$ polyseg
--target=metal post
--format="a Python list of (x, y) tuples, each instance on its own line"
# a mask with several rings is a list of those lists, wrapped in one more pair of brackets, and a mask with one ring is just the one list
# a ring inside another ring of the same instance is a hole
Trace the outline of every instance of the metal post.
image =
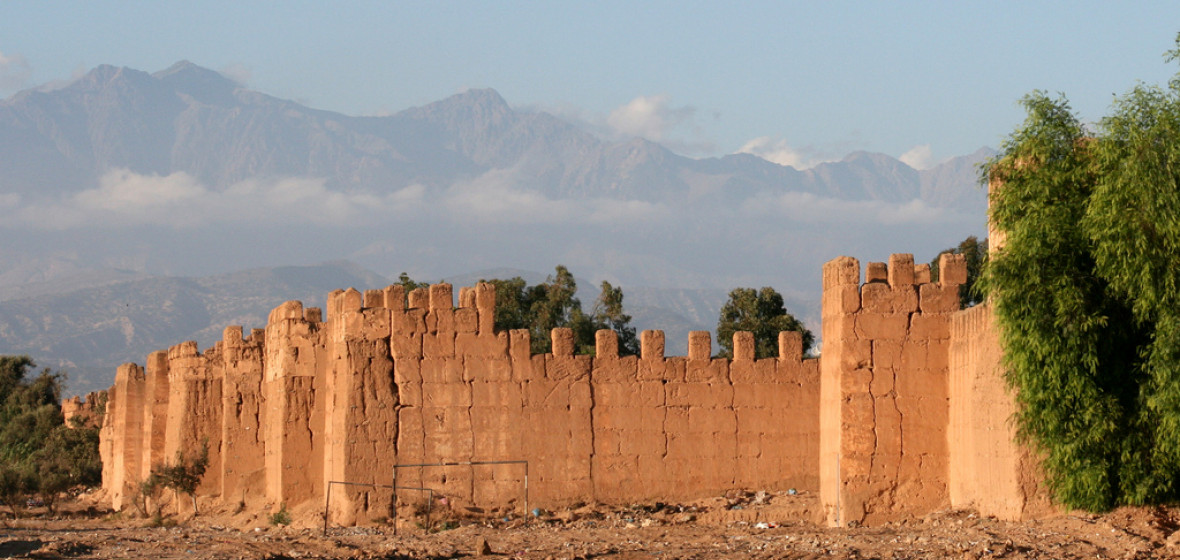
[[(388, 488), (392, 490), (393, 499), (396, 500), (396, 491), (399, 489), (408, 490), (412, 490), (429, 493), (430, 499), (432, 502), (434, 493), (432, 489), (427, 488), (409, 487), (398, 487), (391, 485), (386, 485), (341, 481), (329, 481), (327, 485), (324, 515), (324, 535), (326, 536), (329, 523), (330, 509), (330, 497), (332, 486), (336, 484), (351, 486), (359, 486), (371, 488)], [(396, 535), (396, 515), (394, 521), (394, 529)], [(396, 513), (396, 503), (394, 503), (394, 509)]]
[(324, 513), (323, 530), (323, 534), (326, 538), (328, 527), (328, 521), (330, 502), (330, 497), (333, 484), (329, 483), (326, 491), (325, 508)]
[(393, 482), (391, 486), (393, 486), (393, 534), (394, 536), (398, 535), (398, 469), (393, 469)]

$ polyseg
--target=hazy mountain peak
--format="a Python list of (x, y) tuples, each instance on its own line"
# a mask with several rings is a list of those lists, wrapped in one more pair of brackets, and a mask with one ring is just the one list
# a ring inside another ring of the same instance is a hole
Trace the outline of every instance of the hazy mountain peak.
[(154, 73), (152, 77), (172, 87), (177, 91), (188, 95), (206, 104), (221, 105), (228, 105), (234, 103), (233, 92), (240, 86), (234, 81), (215, 71), (197, 65), (186, 60), (182, 60), (164, 70)]
[(166, 81), (193, 80), (205, 80), (213, 82), (234, 82), (220, 73), (200, 66), (186, 60), (182, 60), (177, 62), (165, 69), (151, 74), (155, 78)]
[(104, 64), (96, 67), (74, 83), (77, 85), (84, 86), (100, 86), (109, 84), (113, 82), (126, 80), (137, 81), (150, 76), (147, 73), (137, 70), (125, 67), (118, 67), (111, 65)]
[(864, 150), (851, 152), (840, 161), (848, 163), (870, 163), (878, 164), (887, 162), (891, 163), (898, 160), (885, 154), (874, 152), (865, 151)]
[(471, 89), (415, 109), (408, 111), (411, 115), (421, 118), (440, 118), (451, 122), (465, 120), (478, 127), (483, 124), (500, 123), (514, 113), (506, 101), (494, 89), (486, 88), (484, 89)]
[(494, 89), (490, 88), (473, 88), (447, 98), (464, 102), (464, 104), (480, 106), (498, 111), (503, 110), (509, 110), (509, 106), (505, 99)]
[(995, 157), (999, 152), (992, 148), (984, 146), (974, 152), (963, 157), (973, 161), (983, 161)]

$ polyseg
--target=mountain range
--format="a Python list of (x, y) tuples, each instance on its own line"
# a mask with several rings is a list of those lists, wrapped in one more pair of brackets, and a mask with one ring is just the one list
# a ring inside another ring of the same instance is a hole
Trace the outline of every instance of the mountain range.
[(611, 142), (547, 113), (514, 111), (494, 89), (473, 89), (431, 104), (380, 117), (356, 117), (318, 110), (249, 90), (220, 74), (188, 62), (180, 62), (165, 70), (151, 73), (102, 65), (60, 89), (24, 91), (0, 103), (0, 182), (3, 192), (35, 197), (96, 187), (103, 173), (114, 168), (163, 176), (181, 171), (218, 190), (257, 177), (315, 177), (325, 179), (328, 189), (379, 191), (415, 183), (437, 189), (499, 169), (517, 169), (523, 186), (541, 189), (558, 198), (606, 197), (649, 201), (721, 195), (731, 199), (763, 190), (789, 190), (848, 199), (907, 201), (915, 198), (946, 207), (978, 205), (982, 191), (959, 188), (977, 178), (972, 165), (983, 159), (979, 153), (953, 159), (932, 169), (918, 171), (887, 155), (861, 152), (805, 170), (778, 165), (746, 153), (701, 159), (678, 156), (659, 144), (641, 139)]
[(105, 386), (121, 361), (142, 361), (144, 352), (188, 339), (211, 343), (227, 323), (258, 327), (269, 309), (290, 298), (318, 306), (331, 288), (378, 286), (405, 270), (417, 279), (468, 279), (490, 270), (545, 271), (564, 263), (590, 286), (603, 278), (623, 286), (638, 327), (667, 329), (671, 351), (680, 332), (710, 328), (729, 287), (772, 285), (785, 294), (792, 312), (818, 324), (819, 265), (840, 253), (881, 261), (891, 252), (913, 252), (920, 261), (983, 229), (987, 193), (977, 186), (977, 166), (995, 153), (986, 148), (919, 171), (886, 154), (860, 152), (804, 170), (741, 153), (709, 158), (684, 157), (653, 141), (604, 135), (590, 125), (536, 110), (515, 109), (492, 89), (475, 89), (387, 116), (348, 116), (269, 96), (187, 61), (156, 73), (101, 65), (68, 84), (26, 90), (0, 102), (0, 226), (7, 241), (0, 248), (0, 353), (26, 352), (42, 363), (74, 370), (74, 391)]

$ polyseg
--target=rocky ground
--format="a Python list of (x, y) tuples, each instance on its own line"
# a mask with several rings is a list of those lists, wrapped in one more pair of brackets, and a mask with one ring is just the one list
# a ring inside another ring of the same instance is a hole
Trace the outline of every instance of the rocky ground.
[(105, 512), (83, 504), (68, 505), (55, 517), (34, 509), (20, 520), (0, 512), (0, 558), (146, 558), (271, 559), (317, 558), (396, 559), (487, 557), (542, 559), (793, 558), (1055, 558), (1180, 558), (1180, 508), (1125, 508), (1103, 515), (1065, 514), (1050, 519), (1013, 523), (982, 517), (970, 511), (942, 511), (914, 521), (877, 527), (826, 528), (795, 520), (813, 510), (814, 495), (772, 495), (743, 494), (682, 505), (657, 504), (616, 507), (586, 505), (525, 519), (470, 520), (435, 513), (432, 532), (418, 527), (423, 522), (408, 520), (397, 527), (332, 528), (324, 535), (321, 516), (308, 512), (295, 512), (289, 525), (272, 525), (265, 516), (245, 517), (227, 512), (207, 512), (198, 517), (166, 518), (159, 528), (141, 517)]

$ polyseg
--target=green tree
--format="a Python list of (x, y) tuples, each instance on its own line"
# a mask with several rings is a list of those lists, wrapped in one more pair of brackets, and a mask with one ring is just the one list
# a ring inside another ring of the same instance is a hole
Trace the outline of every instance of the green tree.
[(1143, 456), (1143, 442), (1131, 430), (1138, 422), (1138, 374), (1133, 362), (1140, 336), (1125, 303), (1115, 296), (1107, 282), (1096, 274), (1091, 243), (1081, 224), (1096, 178), (1088, 135), (1065, 101), (1034, 93), (1023, 100), (1029, 115), (1023, 126), (1004, 142), (1002, 154), (990, 164), (991, 175), (1004, 184), (992, 199), (991, 218), (1008, 237), (1005, 246), (990, 262), (983, 278), (1000, 326), (1008, 382), (1016, 388), (1018, 426), (1022, 436), (1044, 451), (1047, 480), (1056, 497), (1069, 506), (1103, 511), (1126, 498), (1127, 487), (1145, 483), (1145, 473), (1133, 471)]
[(496, 294), (494, 317), (494, 323), (497, 330), (529, 329), (531, 317), (530, 291), (524, 279), (518, 276), (510, 279), (481, 279), (480, 282), (487, 282), (494, 286)]
[[(1095, 132), (1084, 130), (1064, 100), (1035, 93), (1024, 100), (1030, 116), (1023, 127), (1012, 135), (991, 167), (991, 174), (1004, 183), (992, 211), (994, 221), (1009, 234), (1006, 246), (984, 274), (1002, 329), (1010, 381), (1018, 390), (1021, 431), (1045, 451), (1048, 478), (1059, 499), (1072, 506), (1101, 510), (1123, 503), (1135, 504), (1175, 500), (1180, 492), (1180, 253), (1180, 74), (1165, 88), (1140, 84), (1114, 102), (1111, 115), (1101, 119)], [(1180, 36), (1177, 49), (1167, 54), (1170, 61), (1178, 59)]]
[(974, 235), (967, 237), (955, 247), (944, 250), (934, 257), (930, 263), (931, 281), (938, 281), (940, 275), (939, 262), (942, 254), (961, 254), (965, 257), (967, 269), (967, 278), (965, 283), (960, 286), (959, 291), (961, 307), (965, 309), (983, 302), (984, 296), (980, 290), (981, 285), (977, 284), (977, 280), (981, 275), (988, 256), (988, 242), (986, 238), (981, 241)]
[(538, 354), (551, 352), (550, 332), (553, 328), (568, 327), (584, 321), (580, 301), (575, 297), (576, 283), (571, 273), (564, 266), (558, 265), (555, 271), (557, 275), (550, 275), (545, 282), (529, 287), (522, 278), (482, 280), (493, 284), (496, 289), (495, 325), (498, 330), (519, 329), (529, 329), (531, 352)]
[(18, 512), (22, 501), (30, 495), (37, 495), (53, 510), (57, 494), (73, 486), (99, 484), (101, 476), (101, 466), (98, 454), (98, 429), (82, 427), (72, 428), (64, 423), (59, 399), (65, 375), (45, 369), (31, 379), (26, 378), (35, 365), (28, 356), (0, 356), (0, 499)]
[(37, 484), (34, 476), (28, 465), (6, 460), (0, 460), (0, 503), (8, 506), (15, 517), (20, 517), (25, 505), (26, 497), (36, 492)]
[[(1135, 429), (1145, 427), (1155, 437), (1142, 443), (1151, 447), (1150, 457), (1144, 452), (1138, 457), (1157, 471), (1137, 486), (1127, 489), (1127, 501), (1135, 502), (1175, 499), (1180, 493), (1180, 338), (1180, 132), (1180, 73), (1164, 88), (1140, 84), (1114, 102), (1113, 113), (1100, 121), (1100, 135), (1086, 146), (1093, 155), (1096, 179), (1081, 225), (1091, 241), (1097, 274), (1107, 281), (1116, 297), (1128, 303), (1145, 337), (1138, 339), (1136, 370), (1130, 378), (1139, 385), (1136, 404), (1142, 407)], [(1180, 59), (1180, 34), (1175, 49), (1167, 53), (1167, 61)]]
[[(146, 513), (148, 509), (146, 500), (151, 499), (156, 502), (154, 516), (159, 516), (160, 506), (158, 498), (161, 489), (169, 489), (191, 497), (194, 514), (199, 513), (195, 493), (207, 469), (209, 462), (209, 452), (208, 441), (204, 440), (200, 449), (192, 453), (186, 453), (184, 449), (178, 450), (175, 462), (158, 464), (153, 466), (149, 475), (140, 485), (136, 506)], [(145, 500), (141, 508), (138, 500)]]
[(755, 358), (762, 358), (778, 356), (778, 333), (784, 331), (797, 331), (802, 333), (804, 354), (809, 351), (814, 341), (812, 333), (799, 321), (786, 310), (783, 298), (777, 291), (769, 287), (764, 287), (757, 291), (751, 288), (737, 288), (731, 291), (728, 299), (721, 309), (717, 329), (718, 344), (722, 347), (720, 355), (724, 357), (733, 357), (733, 333), (741, 331), (753, 332), (755, 343)]
[(590, 315), (584, 312), (580, 300), (575, 296), (577, 288), (575, 279), (566, 267), (558, 264), (554, 274), (547, 277), (546, 281), (530, 287), (522, 278), (482, 280), (492, 284), (496, 291), (495, 325), (498, 330), (525, 329), (530, 331), (531, 351), (537, 354), (551, 352), (550, 330), (566, 326), (574, 331), (576, 349), (580, 353), (594, 352), (596, 330), (613, 329), (619, 334), (621, 355), (638, 353), (638, 345), (634, 328), (629, 326), (631, 317), (623, 312), (623, 291), (607, 282), (603, 282), (601, 292)]
[(634, 327), (630, 326), (631, 316), (625, 313), (623, 305), (624, 296), (621, 287), (612, 286), (608, 281), (602, 281), (601, 286), (601, 292), (592, 309), (592, 318), (595, 330), (604, 329), (614, 330), (618, 336), (619, 355), (637, 355), (639, 351), (639, 341)]
[(426, 282), (418, 282), (412, 279), (407, 273), (403, 271), (399, 275), (397, 284), (403, 286), (406, 294), (418, 288), (429, 288), (430, 284)]

